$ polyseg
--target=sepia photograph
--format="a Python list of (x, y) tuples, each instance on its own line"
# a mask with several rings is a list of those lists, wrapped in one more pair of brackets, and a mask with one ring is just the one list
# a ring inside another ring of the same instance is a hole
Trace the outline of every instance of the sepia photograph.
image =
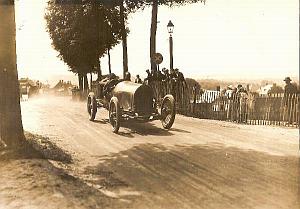
[(0, 0), (0, 209), (300, 209), (300, 99), (299, 68), (299, 0), (294, 0), (110, 0)]

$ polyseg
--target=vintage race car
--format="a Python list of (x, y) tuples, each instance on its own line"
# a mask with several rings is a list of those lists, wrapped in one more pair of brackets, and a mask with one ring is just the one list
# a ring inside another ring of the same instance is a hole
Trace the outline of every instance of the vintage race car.
[(156, 102), (154, 98), (152, 89), (150, 86), (143, 84), (139, 84), (129, 81), (121, 81), (116, 83), (107, 95), (103, 96), (95, 91), (96, 92), (90, 92), (87, 99), (87, 110), (89, 114), (89, 120), (94, 121), (97, 111), (97, 109), (103, 107), (109, 111), (109, 121), (112, 127), (112, 132), (117, 133), (122, 122), (129, 120), (144, 121), (161, 120), (162, 126), (166, 129), (170, 129), (174, 123), (176, 111), (174, 97), (171, 95), (166, 95), (162, 100), (160, 105)]

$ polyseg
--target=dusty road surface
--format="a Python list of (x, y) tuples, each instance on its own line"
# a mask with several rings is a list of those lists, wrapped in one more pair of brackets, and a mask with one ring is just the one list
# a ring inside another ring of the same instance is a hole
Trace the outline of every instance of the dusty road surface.
[(111, 133), (111, 127), (107, 120), (107, 113), (104, 109), (98, 111), (95, 122), (89, 122), (85, 103), (79, 102), (73, 102), (68, 98), (49, 98), (32, 99), (21, 103), (24, 128), (27, 131), (45, 136), (72, 156), (73, 163), (66, 165), (56, 164), (67, 170), (69, 174), (83, 181), (86, 185), (95, 189), (115, 201), (110, 201), (109, 208), (171, 208), (201, 208), (205, 209), (212, 208), (254, 208), (259, 209), (274, 208), (298, 209), (300, 205), (299, 195), (299, 133), (297, 129), (265, 126), (258, 126), (240, 125), (226, 122), (205, 120), (190, 118), (178, 115), (172, 129), (168, 131), (163, 130), (159, 121), (143, 124), (127, 123), (122, 125), (119, 135)]

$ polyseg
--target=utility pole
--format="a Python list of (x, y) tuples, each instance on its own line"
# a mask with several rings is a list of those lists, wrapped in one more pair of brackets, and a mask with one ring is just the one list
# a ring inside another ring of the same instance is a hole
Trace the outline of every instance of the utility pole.
[(127, 46), (127, 36), (125, 24), (124, 13), (124, 8), (123, 1), (121, 1), (120, 6), (120, 14), (122, 29), (122, 38), (123, 54), (123, 78), (125, 78), (126, 71), (127, 73), (128, 71), (128, 63)]

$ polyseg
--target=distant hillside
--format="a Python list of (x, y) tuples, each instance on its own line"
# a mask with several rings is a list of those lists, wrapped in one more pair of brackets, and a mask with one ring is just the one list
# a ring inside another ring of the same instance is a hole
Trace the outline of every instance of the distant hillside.
[(232, 84), (231, 82), (225, 81), (214, 79), (199, 79), (201, 80), (197, 80), (200, 84), (202, 89), (216, 90), (217, 86), (220, 86), (222, 88), (228, 87), (227, 86)]
[[(255, 91), (259, 89), (262, 86), (266, 86), (264, 85), (276, 83), (278, 86), (282, 86), (282, 88), (285, 84), (283, 80), (277, 79), (272, 79), (252, 80), (248, 80), (244, 79), (236, 80), (231, 80), (207, 79), (197, 79), (197, 81), (201, 86), (202, 89), (215, 90), (216, 90), (217, 86), (220, 86), (222, 90), (224, 88), (225, 88), (230, 85), (234, 86), (235, 88), (238, 84), (242, 84), (245, 88), (248, 84), (250, 87), (251, 91)], [(295, 82), (299, 83), (298, 79), (294, 78), (292, 78)]]

